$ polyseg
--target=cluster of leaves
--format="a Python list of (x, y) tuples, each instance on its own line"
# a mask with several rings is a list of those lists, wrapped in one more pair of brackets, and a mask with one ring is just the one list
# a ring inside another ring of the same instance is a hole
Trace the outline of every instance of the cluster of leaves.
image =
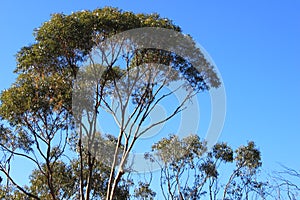
[[(152, 14), (148, 15), (144, 14), (135, 14), (131, 12), (124, 12), (118, 9), (109, 7), (101, 8), (93, 11), (83, 11), (72, 13), (71, 15), (59, 14), (54, 14), (50, 21), (46, 22), (39, 28), (35, 30), (35, 34), (36, 44), (21, 49), (17, 56), (18, 65), (15, 72), (21, 72), (35, 70), (38, 68), (48, 68), (46, 70), (64, 68), (70, 68), (76, 72), (76, 68), (87, 56), (93, 47), (109, 37), (121, 32), (135, 28), (150, 27), (160, 27), (180, 31), (179, 27), (173, 24), (171, 20), (162, 18), (157, 14)], [(96, 36), (102, 40), (100, 41), (95, 41)]]
[(137, 199), (139, 199), (143, 200), (145, 199), (149, 200), (153, 200), (156, 195), (156, 192), (155, 192), (150, 188), (150, 184), (149, 183), (139, 182), (138, 185), (139, 186), (134, 189), (134, 197)]

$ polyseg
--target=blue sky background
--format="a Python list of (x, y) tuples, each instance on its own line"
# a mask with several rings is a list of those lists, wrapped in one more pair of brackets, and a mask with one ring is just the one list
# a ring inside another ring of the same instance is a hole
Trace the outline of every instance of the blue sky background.
[(34, 42), (33, 29), (38, 27), (44, 22), (50, 19), (50, 14), (58, 12), (69, 14), (73, 11), (87, 9), (91, 10), (108, 5), (135, 12), (151, 13), (156, 12), (162, 16), (172, 19), (174, 23), (182, 27), (184, 33), (188, 33), (200, 44), (204, 47), (217, 65), (222, 75), (227, 94), (227, 115), (220, 141), (226, 141), (234, 147), (244, 144), (250, 140), (254, 140), (262, 153), (263, 168), (270, 171), (279, 167), (278, 162), (300, 171), (300, 162), (299, 158), (300, 148), (300, 52), (300, 1), (293, 0), (281, 1), (232, 1), (202, 1), (136, 0), (129, 1), (81, 0), (70, 1), (54, 0), (50, 1), (34, 0), (19, 1), (15, 0), (2, 0), (0, 4), (0, 22), (1, 26), (0, 37), (0, 90), (8, 88), (14, 80), (15, 76), (12, 72), (15, 67), (15, 55), (21, 47)]

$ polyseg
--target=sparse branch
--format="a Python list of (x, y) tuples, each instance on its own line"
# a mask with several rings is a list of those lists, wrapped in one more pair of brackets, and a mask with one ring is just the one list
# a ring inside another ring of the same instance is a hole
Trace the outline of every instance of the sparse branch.
[(174, 112), (164, 119), (158, 122), (154, 123), (148, 127), (143, 131), (140, 132), (137, 136), (139, 137), (152, 128), (167, 121), (180, 112), (184, 110), (184, 108), (181, 109), (181, 108), (183, 104), (183, 102), (181, 105), (176, 108)]
[(15, 155), (23, 157), (28, 159), (37, 165), (38, 168), (42, 171), (39, 164), (37, 160), (34, 159), (28, 155), (27, 154), (19, 153), (9, 149), (9, 148), (2, 144), (0, 144), (0, 146), (8, 152), (12, 154), (13, 155)]
[(39, 200), (41, 199), (37, 196), (27, 191), (22, 187), (15, 182), (14, 180), (9, 174), (3, 167), (4, 166), (0, 165), (0, 171), (2, 171), (14, 186), (16, 186), (18, 189), (29, 197), (33, 198), (37, 200)]
[(236, 177), (238, 172), (241, 168), (240, 166), (239, 168), (238, 168), (235, 170), (233, 172), (230, 176), (225, 186), (223, 193), (223, 198), (221, 199), (225, 200), (226, 199), (226, 195), (230, 185), (235, 177)]

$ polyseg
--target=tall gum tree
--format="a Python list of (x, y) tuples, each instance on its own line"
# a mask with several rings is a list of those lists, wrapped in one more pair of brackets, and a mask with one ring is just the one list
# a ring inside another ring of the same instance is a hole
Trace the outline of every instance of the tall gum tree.
[[(20, 192), (26, 196), (35, 199), (42, 199), (46, 197), (40, 193), (47, 192), (47, 199), (59, 199), (76, 198), (81, 200), (94, 198), (119, 199), (126, 199), (126, 181), (123, 177), (125, 173), (130, 173), (130, 169), (125, 170), (128, 157), (134, 145), (143, 134), (153, 127), (170, 119), (184, 109), (186, 102), (194, 95), (198, 93), (220, 85), (220, 81), (212, 66), (205, 58), (190, 36), (183, 36), (190, 42), (179, 45), (174, 45), (175, 52), (154, 48), (135, 48), (135, 41), (130, 39), (113, 41), (109, 39), (125, 31), (139, 28), (154, 27), (181, 33), (181, 29), (170, 20), (165, 18), (161, 18), (158, 14), (138, 14), (122, 11), (115, 8), (107, 7), (90, 11), (82, 11), (73, 13), (69, 15), (61, 14), (53, 14), (50, 20), (34, 31), (35, 43), (24, 47), (17, 53), (17, 66), (14, 72), (18, 74), (16, 82), (7, 90), (2, 91), (1, 96), (0, 115), (2, 123), (1, 130), (1, 142), (2, 156), (0, 170), (7, 179), (7, 186), (12, 185)], [(140, 128), (156, 105), (176, 91), (163, 94), (161, 89), (177, 79), (187, 82), (179, 87), (189, 89), (188, 94), (184, 100), (176, 105), (172, 113), (167, 117), (143, 130)], [(37, 182), (35, 177), (43, 176), (40, 192), (18, 184), (10, 172), (12, 163), (14, 157), (22, 157), (33, 163), (36, 168), (32, 177), (32, 184)], [(102, 111), (106, 111), (113, 116), (119, 128), (119, 132), (103, 140), (95, 126)], [(72, 107), (72, 91), (73, 87), (81, 87), (85, 101), (75, 101), (91, 105), (89, 108), (77, 106), (75, 116)], [(70, 166), (73, 171), (74, 178), (59, 182), (55, 176), (68, 172)], [(104, 170), (108, 176), (103, 183), (103, 190), (99, 190), (95, 184), (99, 182), (100, 171)], [(55, 184), (74, 180), (74, 184), (68, 184), (73, 188), (68, 191), (62, 189)], [(99, 151), (100, 146), (107, 147), (104, 151), (111, 152), (110, 158), (103, 158), (103, 151)], [(129, 103), (134, 106), (129, 115), (125, 115), (129, 108)], [(179, 51), (184, 52), (189, 56), (185, 57), (175, 54)], [(154, 36), (150, 42), (159, 45)], [(140, 40), (146, 40), (150, 35), (145, 34)], [(92, 85), (85, 91), (87, 83)], [(84, 81), (86, 77), (90, 77), (89, 82)], [(120, 116), (116, 108), (121, 109)], [(109, 100), (110, 96), (116, 101)], [(100, 59), (96, 59), (95, 52)], [(84, 71), (84, 78), (80, 75)], [(100, 163), (103, 168), (99, 168)]]

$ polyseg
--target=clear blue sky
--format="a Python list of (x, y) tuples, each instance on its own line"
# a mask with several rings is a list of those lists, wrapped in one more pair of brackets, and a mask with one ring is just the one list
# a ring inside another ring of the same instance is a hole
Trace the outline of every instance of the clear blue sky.
[(293, 0), (281, 1), (274, 0), (264, 1), (205, 1), (133, 0), (122, 1), (112, 0), (77, 0), (71, 1), (53, 0), (49, 1), (35, 0), (18, 1), (14, 0), (2, 0), (0, 4), (0, 22), (1, 26), (0, 37), (1, 44), (0, 53), (0, 89), (8, 88), (15, 78), (12, 72), (15, 67), (15, 54), (23, 46), (34, 42), (33, 29), (38, 27), (45, 21), (49, 20), (51, 13), (62, 12), (68, 14), (72, 12), (87, 9), (91, 10), (108, 5), (135, 12), (151, 13), (156, 12), (173, 20), (176, 24), (182, 26), (183, 32), (192, 35), (195, 40), (205, 48), (217, 65), (222, 75), (227, 95), (227, 115), (223, 131), (220, 140), (229, 142), (234, 148), (251, 140), (255, 141), (262, 153), (264, 169), (271, 170), (278, 167), (278, 162), (299, 170), (300, 166), (299, 154), (300, 150), (300, 20), (300, 1)]

